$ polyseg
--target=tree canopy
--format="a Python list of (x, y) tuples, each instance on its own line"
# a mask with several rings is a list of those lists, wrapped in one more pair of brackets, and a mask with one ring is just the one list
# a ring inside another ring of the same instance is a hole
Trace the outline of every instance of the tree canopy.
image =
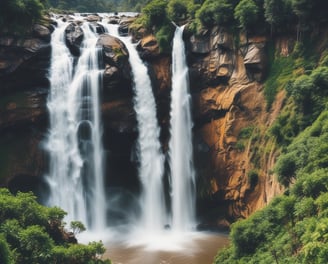
[[(100, 256), (106, 251), (101, 242), (92, 242), (87, 245), (77, 244), (74, 240), (70, 241), (67, 236), (67, 231), (65, 231), (63, 219), (66, 214), (62, 209), (55, 207), (51, 208), (45, 207), (37, 203), (36, 198), (32, 193), (19, 193), (15, 196), (10, 193), (7, 189), (0, 189), (0, 263), (5, 264), (40, 264), (57, 263), (66, 264), (95, 263), (99, 264), (104, 263), (110, 264), (110, 260), (101, 260)], [(72, 231), (76, 233), (85, 230), (83, 224), (74, 220), (71, 224)]]
[(1, 4), (0, 13), (0, 30), (5, 31), (13, 30), (16, 31), (23, 31), (30, 28), (33, 24), (42, 17), (42, 12), (44, 9), (45, 0), (2, 0)]

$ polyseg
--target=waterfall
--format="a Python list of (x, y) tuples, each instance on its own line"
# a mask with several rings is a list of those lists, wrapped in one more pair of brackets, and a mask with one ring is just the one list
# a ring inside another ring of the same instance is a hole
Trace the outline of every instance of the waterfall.
[(73, 67), (73, 60), (65, 44), (65, 29), (68, 24), (57, 19), (58, 26), (53, 33), (51, 42), (52, 50), (50, 77), (51, 90), (48, 100), (48, 107), (50, 115), (50, 126), (48, 139), (46, 145), (50, 159), (49, 172), (47, 176), (50, 188), (49, 205), (62, 207), (68, 214), (66, 221), (77, 220), (82, 221), (90, 230), (101, 230), (106, 227), (106, 214), (105, 195), (103, 177), (103, 151), (101, 141), (102, 129), (101, 131), (99, 93), (102, 73), (99, 69), (98, 62), (98, 51), (96, 47), (97, 36), (87, 22), (83, 23), (84, 40), (82, 46), (81, 55), (74, 70)]
[(195, 180), (193, 162), (192, 135), (192, 124), (190, 104), (189, 84), (188, 67), (186, 63), (185, 52), (185, 48), (182, 36), (184, 27), (177, 27), (174, 35), (172, 57), (172, 89), (171, 93), (170, 132), (171, 136), (169, 144), (169, 155), (172, 205), (172, 229), (176, 231), (186, 231), (193, 227), (195, 223)]
[(114, 25), (104, 24), (108, 32), (123, 41), (127, 48), (129, 53), (129, 60), (132, 70), (134, 85), (134, 105), (138, 126), (138, 145), (137, 152), (139, 163), (139, 176), (142, 187), (142, 195), (140, 204), (142, 209), (141, 216), (140, 227), (150, 233), (159, 231), (164, 229), (166, 219), (163, 183), (163, 171), (164, 157), (162, 153), (159, 138), (160, 131), (156, 115), (156, 105), (147, 68), (140, 58), (136, 48), (129, 37), (121, 37), (118, 35), (117, 28), (113, 30)]

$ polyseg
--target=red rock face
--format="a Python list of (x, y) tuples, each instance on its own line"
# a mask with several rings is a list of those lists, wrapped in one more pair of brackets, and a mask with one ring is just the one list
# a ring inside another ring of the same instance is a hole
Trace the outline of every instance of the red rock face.
[[(220, 223), (247, 217), (253, 212), (267, 204), (272, 197), (282, 191), (271, 172), (277, 153), (265, 136), (267, 129), (276, 116), (266, 111), (266, 103), (263, 93), (263, 86), (261, 82), (266, 72), (267, 63), (265, 50), (266, 42), (265, 38), (259, 37), (250, 39), (246, 42), (240, 41), (240, 47), (236, 49), (232, 41), (232, 37), (223, 29), (215, 28), (207, 33), (208, 37), (198, 41), (194, 48), (194, 40), (192, 36), (189, 43), (190, 72), (196, 74), (191, 77), (191, 89), (194, 98), (195, 136), (196, 141), (195, 145), (196, 161), (198, 172), (199, 182), (205, 185), (200, 191), (205, 198), (201, 204), (205, 208), (200, 210), (204, 216), (204, 221), (211, 225), (220, 225)], [(242, 136), (243, 131), (252, 131), (246, 138)], [(256, 173), (256, 180), (252, 180), (250, 175)], [(277, 104), (276, 112), (281, 107)]]

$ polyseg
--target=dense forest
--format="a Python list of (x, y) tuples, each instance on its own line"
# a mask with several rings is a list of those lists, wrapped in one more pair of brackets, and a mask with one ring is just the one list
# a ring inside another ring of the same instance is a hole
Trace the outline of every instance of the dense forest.
[(326, 23), (328, 19), (326, 13), (327, 3), (319, 0), (314, 1), (302, 0), (235, 0), (231, 1), (225, 0), (184, 0), (180, 1), (176, 0), (165, 1), (155, 0), (151, 1), (121, 0), (95, 0), (91, 1), (85, 0), (3, 0), (0, 15), (0, 28), (6, 27), (9, 21), (14, 25), (19, 26), (19, 24), (27, 26), (41, 18), (43, 13), (50, 9), (68, 12), (96, 12), (141, 11), (143, 15), (143, 26), (154, 27), (167, 26), (168, 19), (178, 22), (181, 21), (190, 21), (193, 29), (198, 30), (216, 25), (224, 26), (234, 31), (238, 30), (242, 30), (248, 33), (277, 33), (282, 34), (297, 29), (298, 38), (303, 31), (307, 31), (319, 24)]
[[(21, 31), (39, 21), (50, 10), (62, 10), (76, 12), (96, 12), (141, 11), (140, 15), (131, 26), (132, 31), (142, 27), (155, 34), (162, 52), (169, 52), (174, 29), (171, 22), (188, 23), (188, 30), (194, 34), (218, 25), (225, 27), (235, 35), (234, 45), (238, 46), (240, 32), (250, 36), (260, 34), (268, 36), (270, 40), (268, 52), (270, 56), (269, 71), (264, 82), (264, 92), (269, 112), (278, 91), (285, 91), (286, 97), (283, 109), (278, 118), (262, 138), (272, 140), (281, 153), (277, 161), (274, 172), (285, 189), (284, 195), (275, 198), (267, 207), (245, 220), (241, 220), (233, 224), (231, 230), (231, 245), (216, 256), (215, 263), (327, 263), (328, 257), (328, 142), (328, 35), (319, 35), (328, 24), (328, 2), (319, 0), (165, 0), (144, 1), (128, 0), (2, 0), (0, 12), (0, 31)], [(65, 212), (57, 208), (44, 208), (37, 204), (32, 194), (20, 194), (13, 196), (5, 190), (0, 190), (0, 263), (26, 263), (26, 256), (30, 255), (33, 260), (28, 263), (48, 263), (49, 259), (57, 258), (63, 263), (100, 263), (97, 256), (103, 252), (102, 245), (97, 243), (86, 246), (79, 246), (54, 236), (54, 230), (63, 230), (62, 223)], [(274, 39), (284, 34), (295, 39), (295, 45), (290, 56), (282, 57), (275, 52)], [(91, 262), (80, 262), (77, 258), (82, 256)], [(248, 136), (255, 137), (256, 129), (250, 131)]]

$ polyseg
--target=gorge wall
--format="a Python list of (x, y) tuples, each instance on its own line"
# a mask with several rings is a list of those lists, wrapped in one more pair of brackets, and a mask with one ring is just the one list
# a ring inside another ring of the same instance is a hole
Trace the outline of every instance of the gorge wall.
[[(238, 49), (232, 35), (223, 28), (213, 28), (196, 36), (187, 30), (185, 34), (190, 80), (190, 87), (193, 101), (194, 135), (194, 152), (198, 187), (198, 212), (203, 228), (224, 227), (236, 219), (246, 217), (269, 202), (271, 198), (282, 191), (275, 178), (272, 169), (278, 154), (271, 139), (265, 136), (267, 128), (276, 118), (283, 103), (284, 95), (279, 93), (273, 105), (268, 111), (263, 92), (263, 83), (268, 67), (267, 40), (260, 36), (247, 39), (241, 35)], [(49, 90), (48, 71), (50, 60), (50, 39), (52, 28), (49, 21), (49, 26), (37, 25), (27, 37), (0, 36), (0, 185), (9, 187), (13, 190), (31, 190), (46, 193), (46, 185), (43, 181), (43, 177), (47, 172), (47, 156), (42, 146), (48, 130), (48, 117), (46, 101)], [(104, 84), (102, 94), (102, 113), (104, 136), (103, 141), (106, 154), (106, 191), (113, 191), (117, 188), (123, 188), (132, 193), (139, 191), (139, 183), (137, 177), (137, 161), (134, 156), (137, 133), (135, 114), (133, 108), (132, 83), (127, 51), (119, 40), (101, 34), (98, 43), (103, 52)], [(170, 54), (160, 52), (156, 39), (153, 35), (138, 31), (139, 42), (138, 50), (149, 69), (157, 104), (157, 114), (161, 128), (161, 139), (164, 152), (166, 153), (169, 139), (169, 122), (171, 79), (171, 59)], [(74, 57), (78, 57), (78, 52), (83, 36), (79, 21), (73, 21), (66, 31), (67, 43)], [(113, 17), (111, 22), (120, 24), (120, 32), (125, 34), (131, 18), (123, 18)], [(96, 15), (85, 18), (94, 22), (100, 34), (104, 31)]]

